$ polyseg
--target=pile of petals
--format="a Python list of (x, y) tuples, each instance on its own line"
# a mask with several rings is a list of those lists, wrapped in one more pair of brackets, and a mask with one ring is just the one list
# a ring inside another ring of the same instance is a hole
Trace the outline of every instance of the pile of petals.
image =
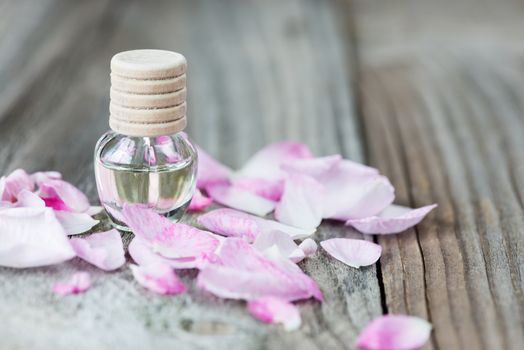
[[(100, 255), (96, 246), (92, 251), (87, 251), (78, 244), (72, 245), (67, 236), (86, 232), (100, 222), (91, 217), (101, 211), (101, 207), (91, 207), (85, 194), (68, 182), (64, 181), (60, 173), (54, 172), (38, 172), (30, 175), (20, 168), (10, 174), (0, 178), (0, 266), (5, 266), (19, 268), (42, 266), (60, 263), (70, 259), (77, 255), (80, 249), (84, 258), (93, 252)], [(88, 240), (96, 240), (91, 235)]]
[[(175, 271), (182, 269), (197, 269), (196, 287), (221, 298), (243, 300), (249, 313), (265, 323), (281, 323), (286, 330), (296, 330), (302, 322), (295, 302), (307, 299), (323, 300), (322, 292), (316, 282), (301, 270), (297, 263), (315, 254), (318, 247), (313, 235), (323, 219), (339, 220), (365, 234), (397, 234), (418, 223), (437, 205), (429, 205), (414, 209), (393, 204), (395, 191), (388, 179), (373, 168), (344, 159), (339, 155), (315, 157), (305, 144), (291, 142), (279, 142), (268, 146), (258, 152), (242, 167), (235, 171), (222, 164), (198, 147), (197, 190), (188, 209), (192, 212), (204, 211), (214, 202), (227, 207), (211, 210), (197, 217), (198, 227), (172, 222), (148, 208), (137, 204), (124, 204), (123, 219), (135, 235), (128, 248), (134, 263), (129, 265), (136, 282), (156, 294), (173, 295), (185, 292), (187, 288)], [(83, 238), (69, 237), (90, 230), (99, 222), (91, 217), (100, 211), (100, 207), (92, 207), (83, 193), (55, 172), (41, 172), (30, 175), (19, 169), (0, 180), (0, 266), (23, 268), (61, 263), (76, 256), (105, 271), (116, 270), (125, 264), (124, 249), (119, 232), (115, 230), (95, 233)], [(429, 337), (432, 325), (415, 317), (388, 314), (371, 322), (357, 339), (357, 347), (369, 349), (411, 349), (423, 345)], [(318, 243), (333, 258), (353, 268), (372, 265), (380, 258), (383, 249), (369, 239), (332, 238)], [(69, 280), (57, 282), (52, 291), (61, 295), (81, 293), (89, 289), (91, 282), (88, 272), (76, 272)]]

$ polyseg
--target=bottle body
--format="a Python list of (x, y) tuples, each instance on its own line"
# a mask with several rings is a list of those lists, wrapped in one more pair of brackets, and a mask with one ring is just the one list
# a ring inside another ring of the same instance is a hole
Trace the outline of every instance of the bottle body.
[(122, 211), (124, 203), (143, 204), (173, 221), (178, 221), (183, 215), (191, 199), (195, 189), (197, 165), (197, 154), (195, 149), (184, 133), (151, 137), (133, 137), (109, 131), (100, 138), (95, 149), (95, 172), (97, 187), (101, 203), (106, 210), (114, 226), (122, 230), (128, 230), (122, 216)]

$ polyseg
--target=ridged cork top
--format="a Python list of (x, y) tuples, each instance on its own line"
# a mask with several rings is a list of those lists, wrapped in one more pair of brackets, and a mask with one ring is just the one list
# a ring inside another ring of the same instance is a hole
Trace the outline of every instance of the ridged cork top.
[(184, 129), (186, 125), (186, 78), (185, 74), (187, 66), (186, 59), (180, 54), (173, 52), (161, 50), (135, 50), (118, 53), (111, 59), (110, 126), (116, 132), (131, 136), (157, 136), (173, 134)]

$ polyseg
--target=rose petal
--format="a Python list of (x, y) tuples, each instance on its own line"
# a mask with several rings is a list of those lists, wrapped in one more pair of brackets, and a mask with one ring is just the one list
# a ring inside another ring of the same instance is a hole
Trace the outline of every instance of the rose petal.
[(164, 295), (171, 295), (183, 293), (186, 289), (185, 285), (180, 281), (174, 271), (169, 265), (161, 263), (156, 263), (142, 266), (134, 265), (130, 265), (135, 280), (144, 287), (156, 293)]
[(259, 178), (255, 178), (235, 177), (232, 181), (234, 187), (242, 189), (252, 193), (269, 200), (274, 201), (279, 201), (283, 193), (284, 189), (284, 180), (277, 180), (273, 181)]
[(60, 172), (54, 171), (46, 171), (42, 172), (37, 172), (30, 175), (30, 176), (37, 185), (38, 186), (39, 186), (43, 183), (52, 180), (57, 180), (62, 179), (62, 175)]
[(379, 213), (392, 203), (394, 196), (394, 188), (386, 177), (378, 175), (371, 175), (367, 174), (351, 177), (344, 175), (344, 171), (337, 170), (331, 173), (324, 181), (320, 181), (324, 186), (323, 217), (328, 218), (342, 220), (357, 219), (371, 216)]
[(275, 209), (275, 218), (281, 222), (293, 226), (308, 229), (314, 229), (319, 226), (322, 219), (322, 212), (323, 186), (311, 177), (296, 173), (291, 173), (286, 179), (283, 196)]
[(438, 206), (435, 204), (414, 209), (395, 205), (391, 205), (388, 207), (378, 215), (359, 219), (348, 220), (346, 224), (352, 226), (363, 233), (372, 234), (391, 234), (401, 232), (417, 224), (433, 209)]
[(394, 315), (384, 315), (377, 318), (370, 322), (359, 335), (356, 342), (356, 346), (361, 349), (378, 350), (408, 350), (417, 349), (423, 346), (428, 340), (430, 336), (432, 325), (426, 321), (418, 317), (402, 315)]
[(331, 256), (347, 265), (357, 268), (374, 264), (380, 257), (382, 249), (380, 245), (364, 240), (341, 238), (334, 238), (320, 242), (320, 244)]
[(201, 194), (200, 190), (196, 189), (192, 199), (188, 207), (188, 211), (196, 212), (199, 211), (203, 210), (209, 206), (213, 201), (212, 199)]
[(76, 212), (86, 212), (90, 207), (87, 197), (81, 191), (71, 184), (62, 180), (54, 179), (41, 183), (39, 194), (46, 203), (46, 205), (58, 210), (64, 210)]
[(287, 258), (296, 263), (297, 263), (305, 258), (305, 254), (291, 238), (288, 234), (280, 231), (272, 231), (268, 232), (263, 232), (257, 236), (253, 244), (254, 248), (265, 254), (269, 257), (274, 256), (275, 252), (281, 256)]
[(304, 241), (299, 244), (299, 248), (302, 250), (306, 257), (308, 257), (315, 254), (318, 248), (317, 244), (314, 240), (310, 238), (306, 238)]
[(26, 189), (22, 189), (18, 194), (18, 199), (16, 203), (17, 208), (18, 207), (28, 207), (43, 208), (45, 207), (45, 203), (39, 196), (32, 192)]
[(221, 208), (209, 212), (201, 216), (197, 219), (199, 224), (211, 231), (229, 237), (240, 237), (252, 243), (261, 232), (280, 231), (287, 233), (293, 239), (299, 239), (309, 236), (316, 231), (313, 229), (302, 229), (289, 226), (272, 220), (268, 220), (232, 209), (226, 208)]
[(97, 215), (103, 211), (103, 207), (101, 206), (89, 206), (91, 207), (87, 210), (86, 214), (93, 216)]
[(200, 147), (196, 146), (198, 154), (198, 163), (197, 182), (197, 186), (199, 189), (203, 189), (209, 186), (220, 184), (228, 184), (232, 171), (227, 167), (214, 159), (202, 149)]
[(195, 260), (213, 255), (219, 243), (218, 239), (210, 233), (185, 224), (171, 222), (166, 218), (159, 215), (152, 210), (139, 205), (125, 204), (123, 210), (125, 221), (135, 234), (135, 235), (149, 244), (153, 251), (167, 258), (191, 260)]
[(239, 177), (270, 180), (280, 180), (284, 178), (285, 174), (281, 168), (281, 165), (296, 159), (311, 158), (312, 154), (308, 147), (304, 144), (295, 142), (285, 141), (281, 142), (276, 142), (265, 147), (256, 153), (247, 162), (238, 172)]
[(54, 284), (53, 288), (53, 292), (59, 295), (63, 296), (71, 294), (78, 294), (83, 292), (90, 288), (91, 284), (90, 275), (86, 272), (79, 272), (74, 274), (68, 282), (59, 282)]
[(305, 275), (297, 265), (285, 258), (269, 259), (242, 239), (234, 238), (228, 238), (224, 242), (219, 253), (219, 263), (210, 263), (203, 268), (197, 278), (197, 286), (223, 298), (250, 300), (270, 296), (282, 298), (283, 300), (290, 301), (314, 297), (322, 301), (322, 294), (317, 285), (309, 276)]
[(297, 330), (301, 324), (301, 319), (299, 310), (295, 305), (283, 299), (272, 297), (263, 297), (258, 299), (249, 300), (247, 306), (249, 312), (256, 318), (266, 323), (279, 323), (283, 324), (285, 330), (290, 331)]
[(50, 265), (60, 263), (70, 259), (76, 256), (62, 227), (51, 209), (47, 208), (9, 208), (0, 211), (0, 266), (23, 268)]
[(194, 268), (199, 269), (204, 266), (215, 258), (214, 254), (203, 255), (202, 257), (193, 259), (168, 259), (154, 252), (149, 244), (148, 244), (143, 240), (136, 237), (129, 243), (128, 250), (129, 254), (138, 265), (147, 265), (155, 263), (161, 263), (166, 264), (175, 269), (192, 269)]
[(94, 219), (86, 213), (77, 213), (65, 211), (56, 210), (55, 214), (60, 223), (64, 229), (67, 235), (74, 235), (83, 233), (88, 231), (98, 224), (100, 221)]
[(310, 176), (316, 178), (318, 178), (322, 176), (332, 169), (335, 166), (342, 161), (342, 157), (339, 155), (332, 155), (330, 156), (311, 158), (295, 159), (281, 165), (281, 168), (287, 172), (292, 173), (297, 173)]
[(247, 191), (230, 185), (217, 185), (206, 188), (209, 196), (216, 202), (229, 207), (257, 215), (264, 216), (274, 210), (276, 203)]
[(24, 170), (20, 169), (16, 169), (10, 174), (6, 177), (2, 177), (0, 180), (0, 200), (5, 201), (15, 202), (19, 194), (22, 190), (33, 191), (34, 187), (34, 181)]
[(119, 233), (115, 228), (109, 231), (92, 234), (84, 238), (74, 238), (70, 240), (72, 246), (77, 256), (105, 271), (111, 271), (120, 268), (125, 262), (125, 254), (121, 237)]

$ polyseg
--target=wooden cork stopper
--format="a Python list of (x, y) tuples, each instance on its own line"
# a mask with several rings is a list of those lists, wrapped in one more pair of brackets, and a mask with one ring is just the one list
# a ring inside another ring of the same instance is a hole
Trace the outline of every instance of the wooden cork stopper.
[(186, 116), (186, 70), (187, 64), (185, 58), (180, 54), (174, 52), (159, 50), (135, 50), (118, 53), (111, 59), (110, 122), (110, 127), (116, 132), (131, 136), (157, 136), (173, 134), (184, 129), (187, 123)]

